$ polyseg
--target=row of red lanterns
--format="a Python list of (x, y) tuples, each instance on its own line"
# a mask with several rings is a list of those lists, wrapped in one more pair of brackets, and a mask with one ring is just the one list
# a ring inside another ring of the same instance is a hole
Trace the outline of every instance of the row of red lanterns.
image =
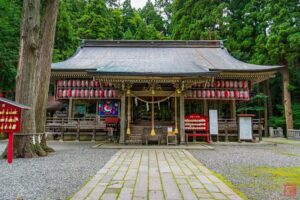
[(241, 80), (240, 81), (236, 80), (216, 80), (212, 82), (210, 82), (194, 83), (193, 86), (195, 88), (250, 88), (250, 86), (249, 81), (245, 81)]
[(110, 82), (103, 82), (101, 83), (97, 80), (76, 80), (72, 79), (74, 80), (58, 80), (57, 82), (57, 86), (62, 87), (100, 87), (100, 83), (102, 87), (113, 87), (113, 84)]
[(57, 97), (62, 98), (79, 97), (88, 97), (111, 98), (116, 98), (118, 97), (118, 93), (117, 90), (83, 90), (85, 89), (78, 90), (64, 89), (66, 90), (59, 89), (57, 92)]
[(188, 93), (188, 97), (191, 98), (219, 98), (240, 99), (249, 99), (250, 97), (249, 91), (247, 90), (243, 91), (233, 90), (196, 90), (190, 90)]

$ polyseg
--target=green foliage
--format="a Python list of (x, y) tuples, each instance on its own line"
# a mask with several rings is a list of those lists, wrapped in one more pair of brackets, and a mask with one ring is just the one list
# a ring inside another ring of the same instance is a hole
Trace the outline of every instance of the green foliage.
[(14, 89), (15, 83), (16, 69), (18, 61), (19, 40), (20, 26), (20, 21), (21, 3), (16, 0), (0, 0), (0, 48), (0, 92), (2, 91), (7, 92)]

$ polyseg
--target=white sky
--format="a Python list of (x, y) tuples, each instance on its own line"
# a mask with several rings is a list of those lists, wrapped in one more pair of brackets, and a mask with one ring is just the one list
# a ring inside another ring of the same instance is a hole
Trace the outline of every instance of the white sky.
[[(131, 0), (132, 7), (137, 8), (135, 9), (141, 8), (146, 4), (147, 0)], [(124, 0), (121, 0), (121, 2), (122, 4)]]

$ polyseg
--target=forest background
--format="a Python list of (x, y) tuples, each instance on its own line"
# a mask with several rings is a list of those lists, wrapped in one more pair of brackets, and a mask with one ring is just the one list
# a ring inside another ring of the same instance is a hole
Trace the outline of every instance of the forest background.
[[(175, 0), (148, 0), (145, 6), (140, 9), (132, 8), (130, 0), (121, 1), (117, 0), (60, 0), (53, 58), (53, 62), (61, 61), (71, 56), (79, 46), (82, 39), (147, 40), (201, 40), (222, 39), (229, 52), (238, 59), (250, 63), (272, 65), (283, 65), (288, 66), (290, 77), (289, 89), (291, 93), (294, 124), (294, 128), (300, 128), (300, 4), (299, 0)], [(0, 93), (5, 93), (8, 98), (14, 98), (16, 69), (18, 63), (22, 1), (16, 0), (0, 0)], [(282, 94), (282, 78), (279, 72), (277, 77), (266, 82), (266, 88), (262, 84), (255, 86), (254, 91), (256, 96), (250, 103), (238, 105), (240, 111), (249, 111), (260, 115), (267, 106), (270, 117), (270, 126), (280, 126), (285, 127), (285, 121)], [(260, 94), (264, 91), (267, 96)]]

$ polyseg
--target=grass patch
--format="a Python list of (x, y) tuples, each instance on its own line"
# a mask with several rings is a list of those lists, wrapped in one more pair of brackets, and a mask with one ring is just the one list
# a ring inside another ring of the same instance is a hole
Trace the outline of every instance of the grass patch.
[(90, 176), (92, 177), (87, 178), (82, 185), (78, 191), (76, 191), (65, 199), (67, 200), (71, 200), (77, 192), (81, 190), (94, 176)]
[(296, 184), (299, 188), (300, 184), (300, 167), (279, 168), (266, 167), (258, 167), (251, 171), (250, 174), (251, 176), (258, 177), (258, 178), (263, 177), (269, 179), (271, 184), (274, 186), (276, 186), (280, 187), (284, 184), (290, 183), (292, 184)]
[(229, 187), (237, 194), (243, 199), (245, 200), (248, 199), (246, 195), (238, 189), (229, 181), (224, 177), (221, 175), (211, 170), (210, 171), (210, 172), (224, 183)]

